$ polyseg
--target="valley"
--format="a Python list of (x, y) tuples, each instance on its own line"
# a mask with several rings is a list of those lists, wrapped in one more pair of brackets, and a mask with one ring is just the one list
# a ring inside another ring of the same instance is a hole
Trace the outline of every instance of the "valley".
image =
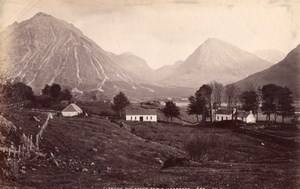
[[(55, 17), (47, 13), (39, 12), (24, 20), (0, 29), (0, 188), (11, 189), (58, 188), (103, 188), (107, 189), (126, 188), (160, 189), (181, 188), (197, 189), (212, 188), (279, 188), (300, 188), (300, 113), (300, 43), (287, 53), (274, 49), (264, 49), (272, 40), (257, 41), (251, 27), (236, 24), (233, 29), (246, 28), (250, 39), (247, 43), (239, 36), (230, 32), (232, 41), (227, 42), (223, 29), (218, 31), (216, 36), (205, 33), (214, 29), (195, 30), (193, 35), (188, 35), (181, 39), (188, 31), (210, 21), (193, 17), (197, 22), (192, 27), (182, 28), (183, 22), (173, 27), (172, 22), (160, 18), (155, 21), (164, 20), (157, 28), (143, 25), (160, 11), (153, 12), (145, 22), (141, 18), (133, 27), (127, 19), (138, 19), (132, 15), (139, 14), (138, 18), (148, 11), (139, 11), (144, 5), (129, 13), (114, 8), (102, 11), (102, 7), (111, 7), (111, 3), (101, 3), (93, 7), (91, 19), (97, 19), (94, 24), (71, 18), (62, 21), (58, 15), (68, 14), (76, 11), (61, 11)], [(86, 34), (91, 24), (98, 37), (95, 41)], [(170, 52), (187, 55), (175, 60)], [(254, 46), (260, 50), (250, 52), (242, 48)], [(87, 10), (81, 6), (77, 11), (85, 15)], [(113, 32), (102, 37), (102, 31), (111, 31), (113, 27)], [(179, 28), (180, 37), (176, 37), (174, 28)], [(160, 32), (164, 27), (170, 27), (168, 32)], [(108, 19), (101, 18), (105, 14), (109, 14)], [(132, 40), (124, 46), (123, 41)], [(143, 35), (134, 35), (141, 30)], [(137, 6), (129, 5), (126, 10)], [(170, 62), (166, 61), (166, 57), (172, 58)], [(167, 44), (169, 49), (161, 49)], [(166, 17), (174, 18), (173, 13)], [(74, 1), (74, 6), (81, 1)], [(234, 8), (226, 5), (228, 10)], [(147, 51), (141, 52), (144, 46)], [(219, 14), (218, 20), (223, 20)]]

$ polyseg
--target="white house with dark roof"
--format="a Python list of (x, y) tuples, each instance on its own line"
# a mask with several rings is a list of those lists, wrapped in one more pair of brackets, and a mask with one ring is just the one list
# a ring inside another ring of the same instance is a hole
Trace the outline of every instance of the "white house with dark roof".
[(254, 114), (253, 115), (252, 111), (248, 112), (244, 111), (238, 111), (237, 116), (237, 120), (240, 120), (246, 123), (256, 123), (256, 118)]
[(242, 122), (249, 123), (256, 123), (256, 118), (252, 111), (248, 112), (244, 111), (236, 111), (235, 109), (231, 110), (225, 109), (218, 109), (220, 110), (216, 110), (215, 115), (215, 121), (220, 121), (231, 120), (235, 119), (235, 116), (237, 116), (237, 120), (244, 121)]
[(222, 109), (218, 109), (217, 111), (216, 109), (215, 116), (215, 121), (221, 121), (228, 120), (232, 120), (233, 116), (233, 110)]
[(63, 109), (61, 113), (62, 113), (62, 116), (67, 117), (71, 117), (79, 115), (83, 113), (82, 109), (75, 104), (73, 103), (69, 104), (65, 109)]
[(134, 110), (126, 110), (126, 121), (132, 121), (149, 122), (157, 122), (157, 114), (156, 110), (150, 109), (136, 109)]

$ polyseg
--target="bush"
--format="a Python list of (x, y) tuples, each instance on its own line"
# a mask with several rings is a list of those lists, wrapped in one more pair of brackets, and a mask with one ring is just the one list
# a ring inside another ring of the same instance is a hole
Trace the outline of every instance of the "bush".
[(184, 148), (192, 160), (201, 161), (210, 161), (214, 160), (223, 161), (226, 157), (226, 149), (227, 145), (225, 139), (215, 134), (195, 132), (194, 131), (190, 133), (190, 134), (186, 139), (185, 143), (184, 144)]

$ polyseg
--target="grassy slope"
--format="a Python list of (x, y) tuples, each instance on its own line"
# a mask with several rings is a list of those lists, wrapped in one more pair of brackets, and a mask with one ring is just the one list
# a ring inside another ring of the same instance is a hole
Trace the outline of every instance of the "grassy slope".
[[(300, 186), (298, 169), (299, 165), (296, 157), (293, 155), (296, 151), (287, 147), (278, 145), (248, 136), (236, 133), (230, 130), (222, 129), (186, 127), (180, 125), (160, 123), (150, 124), (130, 123), (131, 127), (135, 129), (135, 135), (128, 132), (108, 120), (94, 116), (92, 117), (84, 117), (72, 118), (54, 117), (45, 131), (41, 147), (43, 151), (47, 153), (52, 152), (57, 159), (60, 166), (56, 167), (52, 162), (42, 158), (26, 163), (26, 174), (22, 174), (18, 182), (22, 187), (29, 186), (40, 188), (99, 188), (105, 186), (128, 186), (185, 187), (194, 187), (199, 186), (209, 188), (213, 187), (226, 188), (296, 188)], [(156, 157), (164, 160), (171, 156), (184, 156), (182, 144), (191, 132), (201, 135), (207, 133), (217, 135), (223, 138), (232, 145), (226, 151), (229, 155), (225, 162), (207, 162), (195, 164), (191, 166), (170, 168), (165, 170), (160, 170), (160, 164), (155, 161)], [(21, 120), (27, 120), (32, 113), (27, 110), (17, 113), (14, 117), (19, 119), (24, 131), (30, 131), (31, 124)], [(81, 170), (87, 168), (86, 173)], [(94, 147), (98, 151), (92, 151)], [(34, 114), (44, 114), (35, 112)]]

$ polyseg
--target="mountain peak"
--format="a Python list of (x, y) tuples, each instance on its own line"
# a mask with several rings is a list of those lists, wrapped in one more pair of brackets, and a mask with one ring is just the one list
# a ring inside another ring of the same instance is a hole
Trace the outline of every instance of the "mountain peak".
[(42, 17), (49, 16), (47, 17), (51, 16), (43, 12), (39, 12), (32, 17)]
[(234, 46), (226, 42), (216, 38), (209, 38), (205, 40), (205, 42), (200, 46), (203, 46), (207, 48), (208, 47), (213, 47), (213, 48), (226, 45), (232, 46)]

